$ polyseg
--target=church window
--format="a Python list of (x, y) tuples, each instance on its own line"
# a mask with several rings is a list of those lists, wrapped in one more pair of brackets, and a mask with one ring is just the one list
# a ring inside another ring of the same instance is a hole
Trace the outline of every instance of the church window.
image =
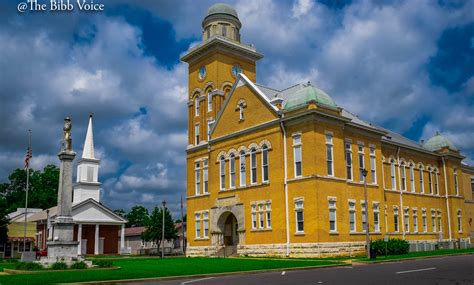
[(352, 156), (351, 143), (350, 141), (346, 141), (345, 144), (345, 156), (346, 164), (347, 180), (351, 181), (353, 180), (352, 169)]
[(410, 183), (410, 190), (411, 192), (415, 192), (415, 188), (414, 173), (414, 164), (412, 163), (410, 163), (409, 166)]
[(458, 178), (457, 171), (458, 170), (454, 169), (454, 175), (453, 173), (454, 179), (454, 185), (455, 191), (455, 195), (459, 195), (458, 182)]
[(304, 215), (303, 200), (297, 200), (295, 203), (295, 207), (296, 225), (296, 232), (299, 233), (303, 233), (304, 231)]
[(198, 195), (200, 194), (201, 179), (200, 176), (200, 162), (196, 162), (195, 165), (195, 194)]
[(240, 185), (241, 187), (246, 185), (246, 164), (245, 155), (245, 151), (242, 150), (240, 153), (240, 160), (239, 158), (240, 166)]
[(200, 134), (199, 136), (200, 129), (199, 124), (195, 124), (195, 130), (194, 128), (195, 136), (195, 145), (198, 145), (200, 142)]
[(257, 163), (256, 152), (255, 148), (252, 148), (250, 152), (251, 154), (251, 184), (253, 184), (257, 183)]
[(363, 144), (359, 144), (358, 147), (358, 151), (359, 169), (359, 176), (360, 182), (363, 182), (365, 178), (364, 178), (363, 174), (363, 170), (365, 169), (364, 149), (364, 145)]
[(402, 191), (406, 191), (406, 174), (405, 163), (403, 160), (401, 163), (401, 189)]
[(372, 184), (376, 184), (377, 183), (376, 170), (376, 159), (375, 148), (372, 144), (369, 149), (370, 153), (370, 160), (371, 178), (372, 179), (371, 182)]
[(423, 171), (423, 167), (421, 164), (419, 167), (419, 179), (420, 189), (420, 193), (424, 193), (424, 186)]
[(207, 159), (203, 161), (203, 193), (205, 194), (209, 193), (208, 184), (208, 161)]
[(438, 177), (438, 171), (436, 168), (434, 171), (434, 185), (435, 183), (434, 190), (436, 195), (440, 194), (439, 193)]
[(394, 159), (391, 159), (390, 162), (391, 179), (391, 182), (392, 190), (396, 190), (396, 184), (395, 167), (395, 163)]
[(302, 176), (302, 149), (301, 136), (300, 134), (297, 134), (293, 135), (293, 140), (294, 160), (294, 177), (298, 177)]
[(327, 169), (327, 175), (329, 176), (333, 176), (334, 174), (333, 155), (333, 135), (330, 133), (326, 133), (326, 149)]
[(244, 107), (241, 105), (239, 105), (239, 120), (242, 120), (240, 121), (244, 120)]
[(195, 99), (194, 105), (195, 103), (195, 116), (199, 116), (200, 115), (199, 112), (200, 114), (199, 105), (199, 99), (197, 96)]
[(265, 145), (263, 145), (262, 150), (262, 181), (264, 182), (268, 182), (269, 178), (269, 174), (268, 159), (268, 147)]
[(229, 172), (230, 184), (230, 188), (235, 188), (235, 175), (236, 177), (235, 170), (235, 156), (232, 152), (232, 154), (230, 154), (229, 165)]
[(212, 107), (213, 101), (212, 96), (213, 98), (211, 91), (209, 91), (207, 97), (208, 101), (207, 99), (208, 103), (208, 110), (207, 110), (208, 112), (212, 111)]
[(428, 177), (429, 193), (432, 194), (433, 192), (433, 186), (432, 171), (431, 167), (429, 167), (428, 170)]
[(225, 160), (224, 156), (221, 156), (220, 159), (220, 190), (225, 190)]

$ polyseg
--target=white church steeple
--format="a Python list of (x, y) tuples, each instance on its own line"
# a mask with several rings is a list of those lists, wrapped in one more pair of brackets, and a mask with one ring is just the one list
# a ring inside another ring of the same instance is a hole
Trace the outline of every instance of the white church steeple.
[(73, 203), (79, 203), (90, 198), (100, 202), (100, 186), (101, 184), (98, 180), (98, 176), (100, 160), (95, 158), (93, 136), (92, 119), (92, 115), (90, 115), (83, 151), (82, 158), (78, 161), (77, 170), (77, 176), (76, 185), (74, 186)]

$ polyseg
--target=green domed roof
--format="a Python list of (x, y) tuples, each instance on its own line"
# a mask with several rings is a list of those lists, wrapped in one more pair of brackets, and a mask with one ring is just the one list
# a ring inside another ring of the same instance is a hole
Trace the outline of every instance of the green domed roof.
[(431, 151), (436, 151), (441, 149), (447, 147), (452, 150), (457, 151), (459, 151), (458, 150), (454, 144), (447, 138), (443, 136), (438, 132), (436, 134), (425, 143), (423, 145), (424, 148)]
[(329, 95), (323, 91), (309, 84), (303, 85), (303, 87), (297, 91), (290, 97), (285, 105), (284, 109), (291, 109), (299, 107), (304, 105), (311, 101), (315, 101), (316, 103), (334, 108), (337, 108), (337, 105)]
[(205, 17), (205, 18), (212, 15), (217, 14), (225, 14), (233, 16), (236, 18), (238, 18), (238, 16), (236, 10), (231, 6), (227, 4), (223, 3), (216, 3), (209, 8)]

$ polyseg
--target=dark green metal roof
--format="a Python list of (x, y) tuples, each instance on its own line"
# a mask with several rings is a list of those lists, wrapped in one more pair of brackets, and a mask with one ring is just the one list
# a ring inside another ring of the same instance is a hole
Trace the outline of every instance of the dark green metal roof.
[(209, 8), (205, 17), (207, 17), (216, 14), (224, 14), (228, 15), (233, 16), (238, 19), (238, 16), (236, 10), (231, 6), (227, 4), (223, 3), (216, 3)]
[(457, 151), (458, 151), (457, 147), (447, 138), (443, 136), (438, 132), (436, 134), (425, 143), (423, 145), (424, 148), (431, 151), (436, 151), (441, 149), (445, 147), (447, 147), (452, 150)]
[(318, 104), (334, 108), (337, 108), (337, 105), (329, 95), (323, 91), (309, 84), (307, 84), (302, 88), (298, 90), (289, 98), (284, 107), (284, 109), (293, 109), (307, 104), (312, 101), (316, 102)]

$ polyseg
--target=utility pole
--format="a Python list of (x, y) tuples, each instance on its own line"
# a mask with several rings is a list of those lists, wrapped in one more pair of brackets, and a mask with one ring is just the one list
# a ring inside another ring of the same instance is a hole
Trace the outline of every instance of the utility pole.
[(370, 244), (369, 231), (370, 227), (369, 226), (368, 207), (368, 197), (367, 190), (366, 177), (368, 173), (368, 172), (365, 168), (362, 170), (362, 174), (364, 178), (364, 186), (365, 204), (365, 208), (366, 228), (366, 244), (367, 254), (367, 258), (370, 259)]
[(163, 211), (162, 226), (162, 248), (161, 257), (164, 258), (164, 249), (165, 233), (165, 212), (166, 202), (164, 199), (162, 203), (163, 207)]

